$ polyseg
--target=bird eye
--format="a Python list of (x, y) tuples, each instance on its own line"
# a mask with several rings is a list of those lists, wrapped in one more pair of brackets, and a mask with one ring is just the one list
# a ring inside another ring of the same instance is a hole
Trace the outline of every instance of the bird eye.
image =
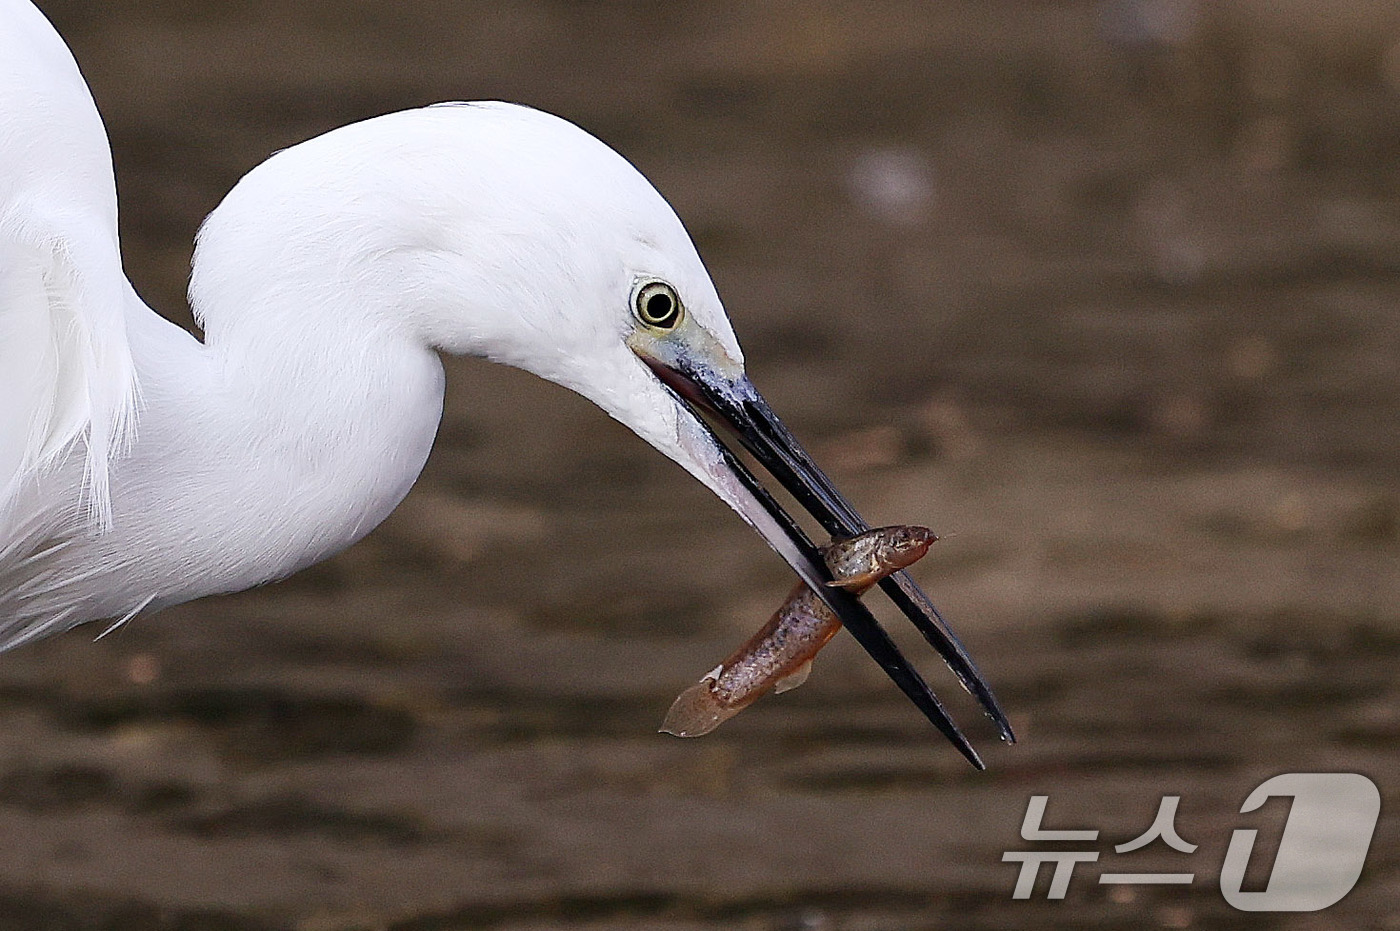
[(652, 281), (645, 284), (636, 291), (634, 305), (636, 316), (649, 327), (666, 330), (673, 329), (679, 322), (682, 315), (682, 307), (679, 296), (672, 286), (663, 281)]

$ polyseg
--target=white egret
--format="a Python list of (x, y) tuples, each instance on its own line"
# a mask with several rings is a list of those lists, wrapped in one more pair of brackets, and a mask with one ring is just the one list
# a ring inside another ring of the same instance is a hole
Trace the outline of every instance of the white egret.
[[(703, 409), (726, 426), (832, 535), (850, 534), (866, 526), (776, 418), (745, 376), (743, 356), (711, 281), (678, 217), (639, 172), (605, 145), (563, 119), (507, 103), (446, 104), (391, 114), (346, 126), (277, 153), (247, 174), (208, 217), (199, 232), (188, 293), (202, 342), (149, 310), (126, 281), (119, 258), (115, 186), (105, 129), (70, 51), (28, 0), (0, 1), (0, 649), (96, 620), (124, 621), (139, 612), (285, 577), (356, 542), (388, 515), (418, 478), (439, 424), (444, 389), (439, 352), (477, 355), (521, 368), (580, 393), (689, 471), (742, 516), (822, 597), (921, 710), (978, 766), (978, 758), (926, 685), (859, 601), (834, 588), (810, 541), (696, 414)], [(1010, 739), (1005, 717), (960, 645), (909, 578), (901, 574), (886, 587)]]

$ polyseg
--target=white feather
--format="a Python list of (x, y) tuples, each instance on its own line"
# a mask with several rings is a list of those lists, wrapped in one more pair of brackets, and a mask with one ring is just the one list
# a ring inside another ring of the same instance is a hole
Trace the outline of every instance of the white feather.
[(407, 493), (428, 455), (441, 413), (443, 374), (437, 351), (476, 354), (525, 369), (585, 395), (711, 487), (808, 577), (817, 573), (725, 464), (710, 434), (629, 348), (632, 289), (640, 278), (664, 278), (680, 292), (692, 330), (714, 364), (740, 372), (743, 358), (712, 284), (680, 220), (645, 178), (607, 146), (560, 118), (507, 104), (448, 105), (397, 113), (345, 127), (283, 151), (249, 173), (210, 216), (199, 234), (190, 287), (192, 308), (205, 329), (203, 343), (154, 314), (137, 299), (120, 269), (111, 161), (101, 122), (70, 54), (45, 20), (24, 0), (0, 0), (0, 398), (0, 650), (87, 621), (135, 613), (279, 578), (350, 545), (379, 523)]
[(0, 399), (0, 527), (13, 516), (15, 501), (24, 483), (68, 455), (80, 440), (86, 443), (84, 503), (89, 521), (102, 530), (111, 526), (110, 462), (126, 448), (134, 430), (137, 389), (126, 333), (129, 287), (121, 274), (110, 154), (100, 118), (71, 54), (39, 12), (23, 0), (0, 0), (0, 231)]

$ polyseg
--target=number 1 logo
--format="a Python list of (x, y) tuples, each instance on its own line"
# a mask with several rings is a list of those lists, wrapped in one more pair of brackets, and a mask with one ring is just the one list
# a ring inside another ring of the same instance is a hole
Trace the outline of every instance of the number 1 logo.
[(1236, 829), (1232, 835), (1220, 875), (1221, 892), (1228, 903), (1241, 911), (1317, 911), (1336, 903), (1350, 891), (1360, 877), (1379, 815), (1381, 799), (1376, 785), (1368, 777), (1353, 773), (1287, 773), (1269, 779), (1252, 791), (1241, 806), (1241, 813), (1256, 811), (1270, 796), (1294, 797), (1266, 889), (1255, 893), (1240, 890), (1258, 832), (1254, 829)]

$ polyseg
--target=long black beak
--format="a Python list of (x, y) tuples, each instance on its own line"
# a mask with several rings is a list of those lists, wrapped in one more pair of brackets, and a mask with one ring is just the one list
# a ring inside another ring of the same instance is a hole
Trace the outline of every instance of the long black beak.
[[(733, 432), (745, 449), (834, 537), (849, 537), (870, 528), (833, 485), (746, 378), (724, 379), (709, 371), (683, 371), (685, 364), (671, 366), (648, 362), (658, 377), (691, 405), (705, 411)], [(983, 762), (933, 692), (862, 603), (841, 588), (823, 585), (816, 591), (869, 654), (944, 736), (978, 769), (985, 769)], [(998, 728), (1003, 741), (1015, 742), (1011, 726), (991, 689), (941, 615), (906, 572), (900, 571), (881, 581), (879, 585), (936, 650)], [(717, 443), (726, 458), (726, 464), (780, 525), (798, 550), (824, 574), (826, 569), (815, 545), (739, 460)]]

